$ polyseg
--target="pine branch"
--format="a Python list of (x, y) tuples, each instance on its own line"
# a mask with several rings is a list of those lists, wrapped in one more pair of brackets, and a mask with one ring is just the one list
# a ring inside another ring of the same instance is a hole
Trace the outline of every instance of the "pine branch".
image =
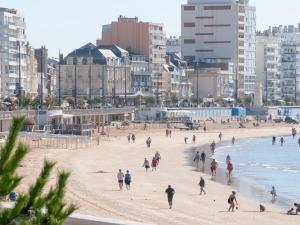
[(15, 146), (17, 137), (23, 125), (25, 118), (24, 116), (16, 116), (18, 117), (13, 117), (12, 125), (11, 125), (9, 134), (5, 145), (4, 148), (2, 148), (0, 156), (0, 174), (2, 171), (3, 165), (4, 165), (11, 155)]

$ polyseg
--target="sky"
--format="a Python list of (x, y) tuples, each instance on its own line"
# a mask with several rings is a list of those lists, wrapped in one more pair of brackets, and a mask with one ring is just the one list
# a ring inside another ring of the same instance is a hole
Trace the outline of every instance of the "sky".
[[(58, 57), (59, 49), (62, 53), (66, 54), (75, 49), (80, 47), (89, 42), (95, 43), (96, 39), (101, 37), (101, 26), (117, 19), (119, 15), (131, 17), (137, 16), (141, 21), (160, 22), (164, 23), (167, 36), (173, 35), (177, 36), (180, 35), (181, 24), (180, 5), (186, 3), (188, 0), (0, 0), (0, 7), (13, 8), (18, 9), (26, 19), (28, 40), (33, 47), (37, 48), (44, 44), (49, 50), (50, 57)], [(300, 8), (300, 0), (250, 0), (251, 5), (255, 5), (257, 9), (257, 29), (262, 30), (267, 29), (269, 25), (291, 24), (296, 25), (300, 22), (300, 15), (298, 12)]]

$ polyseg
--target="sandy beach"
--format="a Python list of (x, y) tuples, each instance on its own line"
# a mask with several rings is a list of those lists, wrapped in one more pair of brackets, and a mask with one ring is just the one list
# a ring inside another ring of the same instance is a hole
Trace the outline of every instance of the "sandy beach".
[[(201, 131), (181, 131), (173, 129), (172, 138), (165, 138), (165, 129), (148, 131), (136, 130), (111, 132), (110, 137), (101, 138), (101, 145), (91, 149), (64, 150), (50, 149), (33, 149), (19, 169), (20, 173), (25, 176), (19, 191), (23, 190), (33, 181), (40, 171), (44, 158), (57, 161), (56, 170), (64, 169), (72, 172), (68, 185), (67, 196), (68, 200), (76, 203), (81, 208), (76, 212), (90, 215), (123, 219), (161, 225), (221, 224), (236, 225), (287, 225), (300, 224), (300, 216), (286, 216), (284, 211), (266, 204), (267, 212), (260, 214), (258, 204), (253, 200), (244, 198), (238, 193), (239, 210), (233, 213), (227, 213), (228, 206), (227, 199), (233, 188), (210, 180), (210, 176), (197, 172), (189, 163), (187, 153), (190, 148), (210, 143), (214, 140), (218, 143), (218, 135), (220, 130), (209, 130), (205, 134)], [(237, 139), (244, 138), (290, 134), (291, 127), (266, 127), (254, 129), (222, 129), (223, 140), (230, 140), (234, 135)], [(116, 177), (118, 169), (129, 170), (132, 176), (132, 185), (130, 191), (125, 190), (119, 191)], [(142, 166), (144, 157), (151, 159), (157, 150), (161, 153), (162, 159), (157, 172), (146, 172)], [(169, 184), (175, 189), (174, 208), (169, 211), (165, 190)], [(198, 184), (200, 175), (205, 178), (207, 195), (200, 197)], [(137, 138), (136, 143), (128, 143), (127, 138), (128, 132), (134, 132)], [(149, 135), (152, 139), (151, 149), (146, 148), (145, 140)], [(195, 145), (191, 143), (193, 133), (198, 137)], [(189, 137), (189, 144), (184, 143), (184, 136)], [(50, 183), (55, 183), (55, 176), (53, 176)]]

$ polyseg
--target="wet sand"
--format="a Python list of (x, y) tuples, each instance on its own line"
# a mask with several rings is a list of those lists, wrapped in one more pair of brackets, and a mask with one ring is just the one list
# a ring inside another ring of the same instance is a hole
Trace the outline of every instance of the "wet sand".
[[(245, 198), (238, 194), (239, 210), (234, 213), (227, 213), (228, 206), (227, 199), (233, 188), (210, 180), (210, 175), (202, 174), (206, 181), (207, 196), (199, 196), (199, 188), (198, 184), (200, 175), (191, 164), (187, 153), (191, 148), (210, 143), (215, 139), (217, 143), (220, 130), (209, 131), (205, 134), (201, 131), (185, 131), (173, 130), (171, 138), (165, 137), (165, 130), (145, 131), (127, 131), (112, 132), (109, 138), (102, 139), (99, 147), (88, 149), (67, 150), (47, 149), (35, 149), (30, 152), (19, 171), (25, 177), (19, 191), (23, 190), (31, 183), (38, 174), (42, 165), (43, 157), (57, 161), (57, 170), (65, 169), (72, 172), (68, 186), (67, 199), (74, 202), (80, 206), (79, 213), (97, 216), (109, 217), (156, 224), (175, 225), (209, 224), (236, 225), (287, 225), (300, 224), (300, 217), (285, 216), (283, 211), (267, 204), (267, 213), (259, 213), (258, 204), (253, 200)], [(291, 127), (268, 127), (270, 128), (246, 129), (227, 129), (222, 131), (224, 140), (231, 140), (232, 136), (238, 138), (256, 137), (289, 134)], [(130, 170), (132, 177), (132, 186), (130, 191), (118, 191), (117, 175), (118, 169)], [(157, 172), (146, 172), (142, 166), (144, 157), (150, 159), (157, 150), (161, 153), (162, 159)], [(174, 208), (169, 211), (166, 196), (164, 192), (169, 183), (173, 186), (176, 192), (174, 198)], [(127, 138), (128, 132), (134, 132), (137, 138), (136, 143), (128, 143)], [(144, 142), (149, 135), (152, 139), (152, 145), (149, 150)], [(198, 137), (195, 145), (191, 144), (193, 133)], [(184, 136), (189, 137), (189, 144), (184, 144)], [(52, 176), (51, 183), (55, 183), (55, 176)]]

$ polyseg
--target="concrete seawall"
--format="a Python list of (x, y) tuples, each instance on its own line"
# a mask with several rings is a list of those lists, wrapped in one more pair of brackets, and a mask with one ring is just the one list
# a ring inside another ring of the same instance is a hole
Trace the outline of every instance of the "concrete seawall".
[(153, 224), (148, 224), (136, 222), (124, 221), (114, 219), (97, 217), (92, 216), (88, 216), (84, 215), (75, 214), (71, 216), (64, 222), (64, 225), (155, 225)]

